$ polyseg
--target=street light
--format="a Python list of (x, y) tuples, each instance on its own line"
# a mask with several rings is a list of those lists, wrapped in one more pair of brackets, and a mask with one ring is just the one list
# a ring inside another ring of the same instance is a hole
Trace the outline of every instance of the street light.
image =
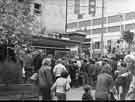
[(102, 0), (102, 22), (101, 26), (102, 30), (101, 35), (101, 56), (104, 56), (104, 0)]
[(66, 0), (66, 6), (65, 4), (66, 8), (66, 12), (65, 25), (65, 34), (67, 31), (67, 22), (68, 10), (68, 0)]
[(93, 18), (91, 21), (91, 26), (90, 39), (90, 56), (92, 59), (93, 55), (93, 46), (92, 39), (93, 27)]

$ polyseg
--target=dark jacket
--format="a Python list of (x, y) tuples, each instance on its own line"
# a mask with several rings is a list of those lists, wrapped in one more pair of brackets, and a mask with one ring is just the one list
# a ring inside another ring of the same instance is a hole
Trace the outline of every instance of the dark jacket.
[(84, 93), (82, 97), (82, 101), (92, 100), (93, 99), (91, 95), (89, 94), (91, 93)]
[(53, 79), (51, 71), (52, 70), (48, 67), (50, 66), (42, 66), (39, 70), (38, 75), (39, 73), (39, 87), (41, 88), (45, 87), (43, 88), (50, 88), (51, 87), (53, 83)]
[(97, 98), (101, 98), (106, 100), (109, 98), (108, 94), (109, 96), (110, 89), (111, 89), (113, 84), (113, 80), (112, 76), (106, 73), (102, 73), (100, 74), (99, 74), (97, 79), (96, 90), (95, 97)]
[(88, 65), (83, 63), (81, 67), (81, 71), (84, 72), (88, 73), (87, 67)]
[(35, 57), (33, 61), (34, 69), (35, 73), (36, 72), (40, 69), (42, 62), (43, 58), (39, 55), (35, 56)]
[(94, 64), (88, 64), (87, 66), (88, 76), (91, 77), (91, 76), (94, 77), (96, 76), (96, 65)]

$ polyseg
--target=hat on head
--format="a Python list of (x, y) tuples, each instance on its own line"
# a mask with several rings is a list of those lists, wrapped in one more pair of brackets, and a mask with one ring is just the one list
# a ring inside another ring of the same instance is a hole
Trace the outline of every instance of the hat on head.
[(50, 65), (51, 63), (51, 59), (49, 58), (45, 58), (44, 60), (43, 58), (42, 65)]
[(82, 88), (86, 91), (87, 91), (93, 88), (89, 85), (86, 85)]
[(135, 62), (135, 56), (133, 55), (127, 55), (126, 57), (125, 55), (124, 61), (127, 63), (131, 62)]
[(62, 59), (60, 58), (55, 62), (58, 63), (63, 63)]

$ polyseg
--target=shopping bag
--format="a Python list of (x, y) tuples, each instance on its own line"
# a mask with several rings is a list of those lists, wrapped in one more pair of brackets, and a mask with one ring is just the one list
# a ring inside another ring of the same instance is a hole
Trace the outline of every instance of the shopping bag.
[(71, 83), (71, 79), (70, 75), (68, 75), (67, 80), (70, 84)]
[(69, 91), (71, 87), (70, 86), (69, 82), (66, 82), (66, 91)]
[(33, 81), (37, 81), (38, 79), (38, 73), (35, 73), (29, 78)]
[(25, 78), (26, 77), (25, 74), (26, 73), (24, 67), (22, 69), (22, 77)]

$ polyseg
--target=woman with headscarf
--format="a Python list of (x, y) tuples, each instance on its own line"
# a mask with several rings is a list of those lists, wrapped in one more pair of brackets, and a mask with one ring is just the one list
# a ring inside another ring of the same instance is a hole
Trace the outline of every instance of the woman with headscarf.
[(116, 72), (117, 76), (115, 80), (115, 84), (117, 91), (118, 89), (119, 98), (120, 100), (124, 100), (128, 90), (129, 86), (130, 83), (129, 83), (131, 80), (131, 76), (132, 75), (128, 74), (128, 70), (126, 66), (126, 63), (124, 62), (120, 62), (122, 63), (118, 66), (118, 70)]
[(101, 72), (98, 76), (97, 78), (96, 91), (95, 96), (96, 100), (109, 100), (110, 98), (110, 90), (112, 89), (113, 85), (113, 79), (110, 73), (111, 73), (111, 69), (112, 70), (110, 65), (108, 64), (107, 64), (103, 66)]
[(50, 58), (47, 58), (43, 59), (41, 68), (40, 68), (38, 72), (38, 78), (39, 76), (38, 80), (39, 90), (40, 93), (38, 94), (41, 94), (43, 100), (51, 100), (51, 87), (53, 83), (53, 80), (51, 70), (51, 59)]
[(132, 80), (131, 80), (128, 92), (126, 99), (127, 100), (134, 100), (135, 98), (135, 56), (133, 55), (129, 55), (125, 56), (124, 60), (127, 64), (127, 65), (129, 72), (126, 74), (131, 74), (132, 76)]

